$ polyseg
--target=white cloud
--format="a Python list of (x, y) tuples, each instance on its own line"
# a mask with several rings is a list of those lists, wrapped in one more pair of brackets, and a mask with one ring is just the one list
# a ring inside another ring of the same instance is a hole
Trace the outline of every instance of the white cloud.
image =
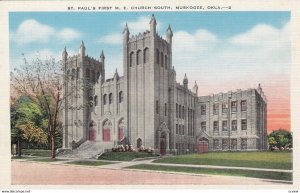
[[(242, 79), (244, 85), (251, 85), (255, 84), (266, 79), (266, 74), (276, 76), (289, 76), (291, 60), (290, 39), (289, 28), (290, 24), (288, 23), (282, 27), (278, 29), (266, 24), (258, 24), (248, 31), (235, 36), (223, 39), (219, 38), (214, 34), (208, 31), (201, 29), (192, 34), (185, 31), (179, 31), (174, 33), (173, 42), (173, 64), (176, 68), (178, 81), (182, 82), (184, 74), (179, 72), (186, 72), (191, 83), (197, 80), (198, 84), (203, 86), (207, 89), (201, 91), (202, 94), (208, 94), (212, 92), (219, 92), (220, 86), (214, 84), (221, 81), (224, 86), (223, 91), (231, 90), (231, 85), (237, 86)], [(215, 88), (219, 90), (212, 90)]]
[[(130, 32), (130, 34), (135, 35), (145, 32), (146, 30), (150, 30), (150, 22), (151, 18), (150, 16), (148, 17), (143, 16), (134, 21), (124, 22), (120, 25), (123, 27), (127, 24)], [(161, 22), (157, 21), (157, 31), (161, 29), (160, 28), (162, 24)]]
[(101, 43), (110, 44), (117, 45), (122, 44), (122, 34), (120, 33), (115, 33), (113, 34), (107, 35), (100, 38), (99, 38), (98, 42)]
[(72, 40), (80, 38), (81, 36), (80, 32), (77, 31), (73, 29), (69, 28), (65, 28), (63, 29), (57, 33), (57, 38), (58, 38), (67, 42), (72, 41)]
[(52, 27), (41, 23), (36, 20), (32, 19), (28, 19), (28, 20), (23, 21), (15, 32), (11, 32), (11, 40), (19, 44), (25, 44), (34, 42), (37, 43), (46, 43), (53, 38), (67, 42), (77, 38), (81, 37), (81, 34), (77, 31), (73, 29), (69, 28), (65, 28), (61, 30), (56, 30)]
[(52, 27), (42, 24), (37, 21), (33, 19), (29, 19), (22, 22), (15, 33), (12, 34), (14, 40), (20, 44), (35, 42), (48, 42), (50, 38), (55, 32), (55, 31)]

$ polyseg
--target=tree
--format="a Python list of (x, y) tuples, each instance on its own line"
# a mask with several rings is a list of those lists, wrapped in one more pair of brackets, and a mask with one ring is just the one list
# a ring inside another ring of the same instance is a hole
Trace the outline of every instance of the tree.
[[(63, 84), (70, 80), (74, 78), (72, 74), (67, 74), (63, 72), (62, 68), (66, 68), (65, 64), (61, 65), (52, 58), (44, 60), (37, 58), (28, 63), (24, 55), (24, 64), (19, 68), (15, 68), (13, 72), (11, 72), (11, 84), (13, 89), (20, 94), (28, 96), (41, 107), (45, 114), (47, 118), (47, 133), (50, 140), (51, 158), (53, 159), (55, 158), (56, 142), (56, 137), (61, 135), (62, 124), (60, 118), (60, 113), (62, 112), (63, 106), (64, 101), (73, 93), (78, 93), (77, 90), (84, 89), (87, 85), (89, 89), (90, 86), (85, 79), (80, 80), (76, 80), (78, 86), (74, 85), (68, 88), (68, 93), (63, 93)], [(71, 107), (77, 109), (84, 108), (85, 104), (78, 107)], [(81, 97), (80, 95), (75, 97)]]
[(268, 137), (269, 145), (271, 150), (278, 149), (282, 150), (282, 149), (286, 150), (288, 148), (292, 148), (292, 136), (291, 132), (287, 131), (283, 129), (278, 129), (280, 130), (275, 130), (270, 133)]
[(26, 141), (30, 143), (35, 142), (42, 144), (46, 144), (48, 140), (47, 135), (44, 130), (45, 127), (44, 122), (44, 116), (42, 111), (39, 106), (32, 101), (29, 97), (25, 96), (21, 96), (16, 102), (11, 105), (11, 132), (12, 142), (16, 142), (17, 144), (18, 155), (20, 158), (22, 147), (22, 141)]
[(11, 83), (13, 88), (20, 94), (28, 96), (42, 108), (46, 115), (47, 119), (47, 133), (50, 139), (51, 154), (51, 158), (55, 158), (55, 136), (57, 133), (57, 129), (59, 125), (59, 113), (61, 109), (63, 99), (62, 92), (62, 82), (60, 65), (57, 64), (53, 58), (48, 59), (44, 61), (38, 58), (34, 60), (29, 65), (24, 56), (24, 64), (19, 68), (15, 68), (13, 73), (11, 71)]

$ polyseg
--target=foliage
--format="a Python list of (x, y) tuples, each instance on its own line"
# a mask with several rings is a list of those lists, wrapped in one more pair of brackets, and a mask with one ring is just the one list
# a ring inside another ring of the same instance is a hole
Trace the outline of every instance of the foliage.
[(292, 156), (291, 152), (210, 152), (203, 154), (195, 154), (181, 155), (169, 157), (165, 157), (154, 161), (156, 163), (165, 163), (180, 164), (203, 165), (217, 165), (221, 166), (244, 167), (262, 168), (279, 169), (292, 169)]
[(32, 101), (30, 97), (26, 96), (20, 96), (11, 106), (11, 134), (12, 142), (18, 144), (18, 153), (20, 157), (21, 153), (21, 145), (22, 141), (28, 143), (33, 143), (46, 144), (48, 141), (48, 137), (45, 131), (45, 127), (43, 127), (44, 114), (39, 105)]
[(292, 136), (291, 132), (281, 129), (277, 130), (275, 130), (271, 133), (268, 136), (268, 138), (270, 150), (285, 150), (291, 148), (292, 148)]
[[(47, 119), (42, 121), (39, 125), (46, 128), (47, 135), (50, 142), (51, 153), (51, 157), (54, 158), (55, 156), (55, 146), (57, 145), (56, 140), (57, 136), (61, 136), (61, 132), (59, 130), (62, 124), (60, 123), (59, 114), (61, 110), (63, 98), (62, 90), (62, 86), (61, 67), (53, 58), (43, 61), (38, 58), (34, 60), (29, 64), (24, 56), (24, 65), (19, 68), (14, 69), (14, 72), (11, 72), (11, 84), (13, 89), (20, 95), (25, 95), (30, 97), (33, 102), (39, 106), (46, 118)], [(23, 128), (29, 128), (37, 130), (37, 128), (27, 123), (27, 125), (22, 124)]]

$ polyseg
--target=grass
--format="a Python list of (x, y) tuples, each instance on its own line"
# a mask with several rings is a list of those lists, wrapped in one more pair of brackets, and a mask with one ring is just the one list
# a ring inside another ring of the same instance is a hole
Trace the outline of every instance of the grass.
[(35, 149), (22, 149), (22, 155), (29, 155), (33, 156), (46, 157), (50, 157), (50, 154), (51, 150)]
[(64, 161), (64, 159), (58, 159), (54, 158), (56, 159), (46, 158), (39, 159), (41, 158), (37, 159), (30, 159), (30, 161), (45, 162), (53, 162), (60, 161)]
[(83, 165), (93, 166), (97, 166), (104, 165), (112, 164), (113, 162), (97, 161), (86, 161), (80, 160), (78, 161), (68, 162), (67, 164)]
[(171, 157), (167, 157), (153, 161), (156, 163), (165, 163), (184, 164), (207, 165), (231, 166), (236, 167), (250, 167), (257, 168), (280, 169), (292, 169), (292, 152), (209, 152), (211, 153), (200, 154), (196, 154), (182, 155)]
[(281, 172), (265, 171), (252, 171), (248, 170), (232, 169), (223, 169), (201, 168), (185, 167), (167, 166), (162, 166), (146, 164), (139, 164), (141, 165), (136, 165), (127, 167), (127, 168), (132, 169), (152, 170), (159, 171), (180, 172), (188, 173), (201, 174), (219, 175), (234, 176), (239, 176), (250, 177), (267, 179), (280, 180), (292, 181), (292, 173)]
[(131, 161), (137, 158), (153, 157), (153, 155), (148, 153), (140, 152), (107, 152), (103, 154), (97, 159), (104, 160), (122, 161)]
[(33, 157), (25, 156), (20, 156), (22, 157), (15, 156), (11, 156), (12, 161), (14, 159), (28, 159)]

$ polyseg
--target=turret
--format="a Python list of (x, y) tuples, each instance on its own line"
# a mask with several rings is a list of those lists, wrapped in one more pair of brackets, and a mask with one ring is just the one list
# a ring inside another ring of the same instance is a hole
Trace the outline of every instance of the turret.
[(167, 30), (166, 33), (166, 38), (168, 43), (171, 44), (172, 44), (172, 41), (173, 33), (170, 25), (169, 25)]
[(119, 76), (117, 71), (117, 67), (114, 74), (114, 80), (117, 81), (119, 80)]
[(155, 18), (154, 15), (153, 13), (150, 21), (150, 32), (152, 35), (153, 36), (157, 35), (156, 34), (156, 27), (157, 23)]
[(102, 49), (102, 51), (100, 57), (100, 61), (104, 66), (105, 58), (104, 53)]
[(185, 88), (188, 88), (188, 80), (186, 74), (185, 75), (185, 76), (183, 80), (183, 84)]
[(66, 48), (67, 47), (65, 47), (62, 53), (62, 59), (65, 63), (67, 61), (68, 55)]
[(262, 90), (260, 82), (258, 85), (257, 91), (260, 95), (262, 92)]
[(127, 43), (129, 39), (129, 34), (130, 34), (127, 23), (126, 23), (125, 27), (123, 31), (123, 40)]
[(196, 95), (197, 97), (198, 95), (198, 86), (196, 82), (197, 81), (195, 81), (193, 89), (193, 91)]
[(85, 49), (84, 42), (82, 41), (80, 46), (79, 53), (81, 56), (85, 56)]

